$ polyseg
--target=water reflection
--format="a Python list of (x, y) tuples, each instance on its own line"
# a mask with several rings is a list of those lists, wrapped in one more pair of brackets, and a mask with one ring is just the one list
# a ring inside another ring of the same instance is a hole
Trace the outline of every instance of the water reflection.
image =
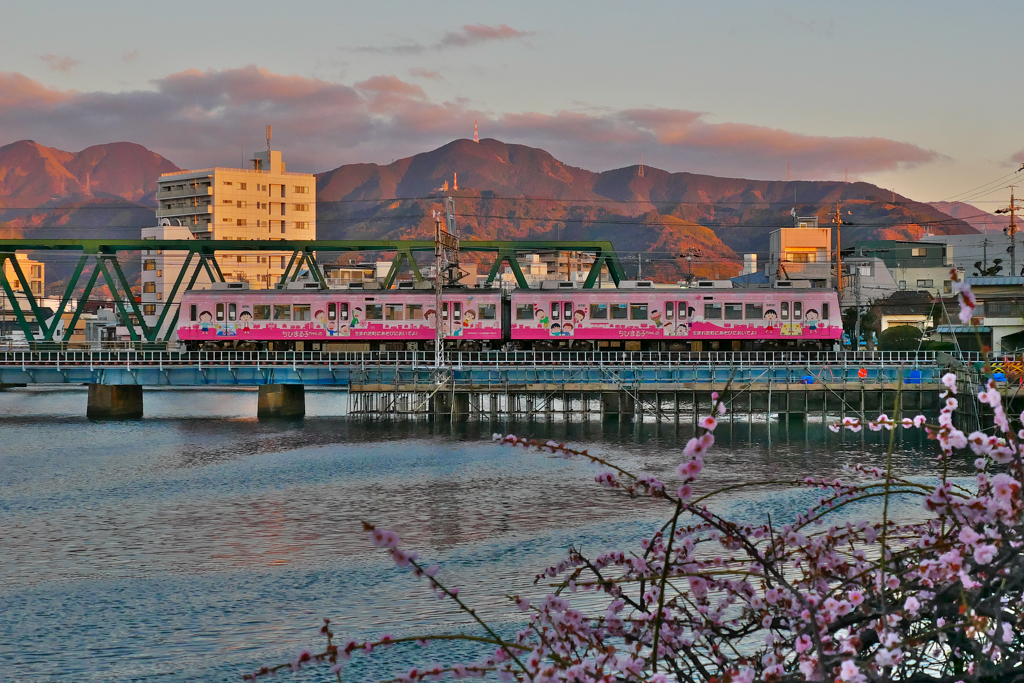
[[(320, 616), (331, 616), (343, 633), (462, 623), (412, 579), (396, 574), (365, 540), (361, 519), (393, 527), (425, 557), (443, 562), (446, 575), (480, 604), (499, 603), (509, 588), (531, 594), (533, 572), (560, 558), (572, 542), (594, 549), (631, 546), (666, 514), (662, 503), (630, 500), (594, 485), (595, 465), (491, 444), (492, 431), (582, 444), (628, 469), (652, 473), (671, 481), (693, 424), (617, 421), (446, 422), (357, 420), (322, 415), (340, 404), (337, 392), (310, 393), (319, 413), (297, 422), (257, 423), (254, 392), (149, 392), (143, 421), (92, 423), (84, 419), (84, 392), (0, 392), (0, 589), (0, 667), (16, 678), (100, 680), (162, 675), (167, 680), (237, 680), (239, 671), (309, 644)], [(715, 432), (718, 440), (700, 483), (704, 490), (730, 483), (840, 475), (845, 463), (883, 464), (888, 433), (832, 434), (819, 423), (726, 422)], [(769, 510), (777, 519), (807, 505), (814, 494), (776, 486), (723, 499), (721, 507), (753, 519)], [(916, 432), (899, 432), (894, 468), (907, 476), (927, 474), (934, 463), (934, 448)], [(57, 663), (44, 654), (62, 648), (70, 632), (81, 643), (82, 655)], [(957, 462), (956, 472), (970, 476), (970, 462)]]

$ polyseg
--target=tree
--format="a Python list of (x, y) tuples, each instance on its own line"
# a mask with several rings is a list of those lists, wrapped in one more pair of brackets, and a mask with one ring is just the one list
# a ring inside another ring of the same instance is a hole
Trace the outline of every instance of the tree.
[(879, 338), (879, 350), (888, 351), (909, 351), (916, 350), (920, 347), (922, 335), (921, 331), (917, 327), (910, 325), (900, 325), (890, 327), (880, 333)]
[(974, 263), (975, 272), (975, 276), (987, 277), (988, 276), (997, 276), (1003, 268), (1002, 264), (1002, 259), (996, 257), (992, 262), (993, 265), (987, 268), (982, 268), (982, 261), (978, 261)]

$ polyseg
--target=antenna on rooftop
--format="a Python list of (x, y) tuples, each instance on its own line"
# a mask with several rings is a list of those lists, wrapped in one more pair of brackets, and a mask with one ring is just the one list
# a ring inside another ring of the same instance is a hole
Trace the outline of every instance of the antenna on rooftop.
[(479, 143), (478, 126), (477, 121), (474, 121), (474, 133), (473, 140), (475, 143)]
[(267, 147), (268, 155), (271, 150), (272, 126), (268, 124), (266, 128), (266, 133)]

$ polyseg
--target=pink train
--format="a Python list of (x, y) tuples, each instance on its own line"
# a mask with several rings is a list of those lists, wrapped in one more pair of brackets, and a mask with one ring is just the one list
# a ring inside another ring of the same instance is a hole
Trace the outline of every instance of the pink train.
[(239, 283), (223, 283), (217, 289), (188, 291), (183, 295), (177, 330), (178, 338), (191, 348), (260, 348), (308, 350), (433, 350), (436, 326), (440, 320), (448, 347), (461, 350), (558, 349), (602, 349), (682, 351), (691, 350), (830, 349), (843, 335), (836, 292), (820, 289), (736, 289), (725, 287), (655, 288), (648, 282), (635, 282), (616, 289), (579, 289), (568, 283), (552, 283), (561, 287), (516, 290), (504, 294), (498, 289), (445, 288), (439, 317), (435, 292), (428, 289), (305, 289), (249, 290)]

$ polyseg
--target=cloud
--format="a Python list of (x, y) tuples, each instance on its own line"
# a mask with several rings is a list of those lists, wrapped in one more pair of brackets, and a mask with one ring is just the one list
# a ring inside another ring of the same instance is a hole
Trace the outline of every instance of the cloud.
[(19, 73), (0, 73), (0, 145), (28, 138), (63, 149), (79, 150), (93, 144), (121, 140), (140, 143), (160, 153), (184, 168), (239, 164), (238, 150), (258, 150), (266, 124), (274, 124), (276, 142), (292, 170), (323, 171), (344, 163), (391, 160), (428, 150), (457, 138), (469, 138), (478, 119), (482, 137), (544, 148), (565, 162), (597, 171), (635, 164), (642, 150), (647, 165), (670, 170), (736, 177), (776, 179), (784, 177), (788, 161), (799, 178), (822, 178), (846, 168), (856, 174), (895, 170), (942, 160), (942, 155), (910, 143), (872, 137), (808, 135), (745, 123), (717, 122), (706, 112), (651, 107), (620, 110), (579, 106), (556, 112), (497, 112), (478, 110), (465, 101), (434, 101), (419, 86), (392, 75), (378, 75), (351, 85), (248, 67), (234, 69), (179, 72), (154, 81), (150, 90), (111, 92), (81, 92), (52, 89)]
[(67, 55), (61, 56), (53, 54), (48, 54), (38, 57), (46, 63), (50, 71), (66, 74), (70, 72), (72, 68), (83, 63)]
[(408, 70), (409, 76), (432, 80), (444, 80), (443, 76), (441, 75), (439, 71), (429, 70), (419, 67), (415, 67)]
[(135, 61), (139, 57), (139, 53), (138, 49), (132, 49), (130, 50), (126, 50), (122, 53), (121, 60), (125, 62), (131, 62)]
[(489, 26), (482, 24), (462, 25), (459, 31), (446, 33), (435, 46), (436, 50), (451, 47), (466, 47), (486, 42), (518, 39), (522, 39), (532, 36), (534, 32), (520, 31), (505, 24), (494, 26)]
[(419, 54), (429, 50), (438, 51), (453, 48), (469, 47), (483, 43), (496, 41), (523, 40), (536, 34), (535, 32), (517, 30), (506, 24), (491, 26), (483, 24), (465, 24), (459, 30), (446, 32), (438, 41), (430, 45), (412, 42), (387, 47), (365, 46), (355, 48), (356, 51), (364, 52), (403, 55)]

